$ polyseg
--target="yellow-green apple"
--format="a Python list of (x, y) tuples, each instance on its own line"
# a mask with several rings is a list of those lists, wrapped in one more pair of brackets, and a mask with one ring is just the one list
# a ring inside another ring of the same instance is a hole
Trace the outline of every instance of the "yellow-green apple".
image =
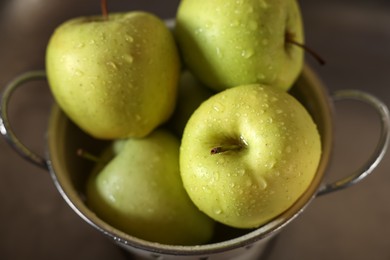
[(303, 61), (303, 48), (294, 43), (302, 44), (304, 40), (302, 20), (297, 0), (276, 0), (272, 1), (262, 0), (182, 0), (177, 11), (175, 33), (184, 61), (195, 75), (204, 83), (216, 90), (220, 90), (244, 84), (260, 83), (274, 86), (286, 90), (290, 88), (302, 69)]
[(129, 234), (145, 240), (167, 244), (184, 245), (193, 245), (205, 243), (210, 239), (213, 233), (214, 221), (198, 210), (189, 198), (184, 189), (179, 172), (179, 140), (171, 134), (166, 131), (159, 129), (144, 138), (134, 138), (122, 139), (114, 141), (101, 156), (87, 183), (87, 202), (90, 208), (101, 218), (113, 226)]
[(49, 84), (56, 101), (68, 116), (83, 130), (96, 138), (109, 139), (145, 136), (170, 117), (174, 109), (177, 92), (177, 87), (180, 70), (180, 61), (176, 44), (172, 34), (161, 19), (150, 13), (139, 11), (110, 14), (106, 19), (102, 16), (81, 17), (72, 19), (60, 25), (52, 35), (47, 47), (46, 58), (46, 68)]
[(184, 70), (181, 74), (179, 82), (178, 90), (177, 103), (174, 112), (172, 116), (169, 120), (167, 125), (177, 136), (181, 137), (186, 124), (188, 120), (192, 114), (200, 104), (215, 93), (205, 86), (197, 79), (193, 75), (190, 71)]
[(256, 84), (239, 86), (222, 91), (203, 102), (192, 115), (187, 124), (183, 134), (180, 155), (180, 170), (185, 189), (194, 203), (201, 210), (214, 219), (229, 226), (240, 228), (256, 228), (285, 211), (303, 194), (310, 184), (318, 166), (321, 153), (321, 143), (319, 134), (315, 123), (305, 108), (289, 93), (278, 88)]

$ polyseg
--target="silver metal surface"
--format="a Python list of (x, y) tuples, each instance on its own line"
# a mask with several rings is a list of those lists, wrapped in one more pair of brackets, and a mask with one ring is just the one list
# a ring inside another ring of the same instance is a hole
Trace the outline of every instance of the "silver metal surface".
[(317, 196), (325, 195), (329, 193), (347, 188), (361, 181), (374, 171), (374, 170), (379, 164), (385, 156), (389, 144), (390, 136), (390, 117), (388, 107), (380, 100), (376, 97), (362, 91), (352, 90), (338, 90), (333, 95), (333, 101), (351, 100), (355, 100), (366, 103), (373, 107), (379, 115), (380, 123), (380, 134), (377, 146), (376, 146), (375, 150), (368, 160), (355, 172), (343, 178), (332, 183), (326, 184), (319, 189)]

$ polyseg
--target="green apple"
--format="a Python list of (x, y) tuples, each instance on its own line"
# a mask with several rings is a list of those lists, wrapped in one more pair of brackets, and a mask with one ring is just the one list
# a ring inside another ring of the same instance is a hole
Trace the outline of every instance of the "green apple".
[(198, 210), (189, 198), (184, 189), (179, 172), (179, 140), (171, 134), (163, 130), (157, 130), (144, 138), (130, 138), (113, 141), (111, 145), (102, 155), (87, 183), (87, 204), (101, 218), (113, 226), (129, 234), (145, 240), (167, 244), (184, 245), (195, 245), (207, 242), (213, 234), (214, 221)]
[(239, 85), (259, 83), (275, 86), (285, 90), (290, 88), (302, 69), (303, 61), (303, 49), (292, 42), (303, 43), (303, 26), (299, 7), (296, 0), (278, 0), (274, 1), (262, 0), (236, 0), (232, 1), (220, 0), (182, 0), (177, 11), (175, 33), (184, 61), (195, 75), (205, 84), (218, 91)]
[(192, 114), (198, 107), (202, 102), (206, 100), (215, 93), (205, 86), (197, 79), (193, 75), (190, 71), (184, 70), (181, 74), (179, 82), (178, 91), (177, 102), (174, 113), (168, 122), (168, 126), (177, 136), (181, 137), (186, 124), (188, 120)]
[(214, 219), (229, 226), (240, 228), (256, 228), (285, 211), (303, 194), (310, 184), (318, 166), (321, 153), (321, 141), (316, 125), (307, 111), (294, 97), (287, 92), (277, 88), (264, 85), (254, 84), (234, 87), (218, 93), (200, 105), (198, 109), (194, 112), (187, 124), (183, 135), (180, 154), (180, 167), (182, 179), (186, 190), (192, 200), (198, 208)]
[(180, 73), (180, 61), (177, 48), (172, 34), (162, 20), (150, 13), (134, 11), (134, 12), (110, 14), (106, 20), (101, 16), (83, 17), (71, 19), (58, 27), (53, 34), (47, 47), (46, 58), (46, 68), (48, 80), (54, 97), (59, 105), (70, 118), (82, 129), (94, 137), (102, 139), (109, 139), (146, 136), (170, 117), (174, 109), (177, 92), (177, 86)]

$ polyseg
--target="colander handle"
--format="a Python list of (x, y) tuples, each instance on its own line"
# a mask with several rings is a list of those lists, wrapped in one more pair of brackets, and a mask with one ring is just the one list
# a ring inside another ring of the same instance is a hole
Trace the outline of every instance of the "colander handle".
[(13, 131), (9, 121), (8, 114), (8, 105), (11, 97), (15, 90), (20, 86), (27, 82), (35, 80), (46, 80), (46, 73), (42, 70), (37, 71), (32, 71), (21, 74), (8, 84), (5, 88), (1, 98), (0, 117), (0, 132), (5, 138), (10, 145), (24, 158), (36, 165), (46, 170), (48, 169), (47, 161), (42, 157), (33, 152), (28, 148), (18, 139)]
[(346, 188), (359, 182), (368, 176), (376, 168), (383, 158), (389, 145), (390, 123), (389, 111), (386, 105), (381, 101), (368, 93), (356, 90), (341, 90), (334, 93), (333, 98), (334, 101), (347, 100), (355, 100), (363, 102), (373, 107), (380, 117), (380, 136), (375, 149), (367, 161), (357, 170), (350, 175), (332, 183), (321, 186), (316, 196), (319, 196)]

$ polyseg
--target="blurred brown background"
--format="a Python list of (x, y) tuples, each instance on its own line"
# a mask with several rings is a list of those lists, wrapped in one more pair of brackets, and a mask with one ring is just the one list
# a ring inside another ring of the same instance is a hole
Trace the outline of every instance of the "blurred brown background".
[[(70, 209), (57, 192), (48, 173), (22, 159), (0, 137), (0, 259), (128, 259), (124, 253), (82, 220)], [(354, 187), (315, 199), (305, 212), (279, 235), (267, 259), (390, 259), (390, 163), (388, 154), (373, 175)], [(330, 92), (340, 89), (360, 89), (376, 95), (390, 106), (390, 0), (300, 0), (305, 25), (307, 44), (323, 56), (328, 63), (323, 68), (308, 56), (307, 59), (328, 87)], [(54, 28), (66, 19), (76, 16), (100, 13), (100, 4), (98, 0), (0, 0), (0, 88), (19, 74), (26, 71), (44, 68), (44, 54), (48, 39)], [(326, 181), (331, 181), (346, 175), (360, 166), (372, 151), (378, 136), (378, 119), (370, 108), (350, 102), (344, 102), (336, 105), (336, 135), (334, 155)], [(45, 154), (45, 129), (52, 100), (45, 81), (17, 91), (10, 107), (11, 122), (20, 139), (30, 148), (40, 154)], [(174, 17), (179, 0), (158, 1), (110, 0), (109, 7), (111, 12), (141, 9), (153, 12), (163, 18)]]

